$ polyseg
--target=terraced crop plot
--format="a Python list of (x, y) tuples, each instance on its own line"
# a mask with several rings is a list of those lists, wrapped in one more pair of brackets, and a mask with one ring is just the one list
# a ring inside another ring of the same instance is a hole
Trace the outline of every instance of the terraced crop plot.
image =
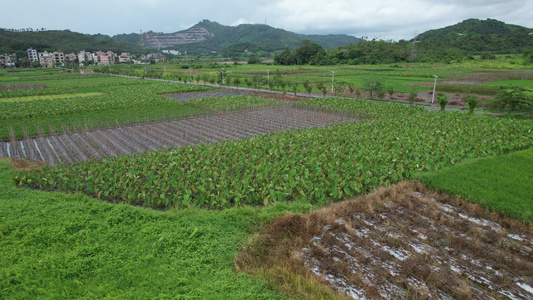
[(34, 161), (45, 161), (50, 165), (56, 165), (60, 163), (74, 163), (84, 161), (101, 159), (107, 157), (125, 155), (160, 149), (203, 143), (212, 143), (229, 139), (236, 139), (283, 130), (326, 126), (332, 124), (353, 121), (357, 119), (346, 115), (315, 111), (303, 108), (285, 107), (268, 108), (196, 117), (177, 120), (82, 132), (77, 132), (20, 140), (12, 140), (8, 142), (0, 142), (0, 157), (25, 158)]

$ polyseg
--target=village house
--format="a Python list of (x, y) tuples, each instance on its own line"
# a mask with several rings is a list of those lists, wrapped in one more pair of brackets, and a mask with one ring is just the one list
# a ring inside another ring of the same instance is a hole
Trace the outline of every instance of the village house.
[(36, 49), (30, 48), (28, 50), (27, 48), (28, 60), (31, 62), (37, 62), (39, 61), (39, 57)]
[(0, 68), (10, 68), (15, 67), (15, 63), (17, 59), (17, 57), (15, 53), (11, 54), (0, 54)]
[(132, 60), (132, 56), (128, 53), (122, 53), (119, 57), (119, 62), (122, 63), (128, 62)]
[(94, 54), (94, 62), (100, 65), (111, 65), (115, 63), (115, 58), (116, 54), (110, 51), (106, 52), (98, 51)]

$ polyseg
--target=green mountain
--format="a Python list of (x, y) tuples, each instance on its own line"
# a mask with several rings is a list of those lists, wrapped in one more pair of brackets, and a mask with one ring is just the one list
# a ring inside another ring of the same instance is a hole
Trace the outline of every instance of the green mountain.
[(482, 20), (476, 19), (469, 19), (460, 23), (440, 29), (430, 30), (418, 36), (419, 45), (418, 48), (428, 51), (447, 49), (454, 49), (472, 54), (487, 52), (495, 54), (500, 54), (521, 53), (525, 50), (529, 50), (533, 49), (533, 36), (528, 35), (533, 29), (516, 25), (512, 25), (493, 19)]
[[(236, 26), (225, 26), (215, 22), (205, 20), (186, 30), (168, 34), (149, 32), (145, 33), (143, 38), (146, 48), (167, 49), (177, 50), (195, 55), (199, 54), (220, 53), (225, 56), (233, 56), (242, 54), (246, 52), (259, 53), (264, 52), (269, 53), (287, 48), (295, 48), (303, 45), (303, 41), (307, 40), (320, 45), (326, 49), (334, 48), (358, 42), (356, 37), (345, 35), (303, 35), (260, 24), (244, 24)], [(117, 41), (126, 42), (132, 45), (140, 45), (140, 34), (124, 34), (112, 37)]]
[(55, 51), (59, 50), (65, 53), (78, 52), (81, 50), (91, 51), (112, 51), (117, 53), (126, 52), (138, 52), (141, 48), (118, 42), (106, 35), (96, 34), (98, 35), (89, 35), (68, 31), (70, 30), (56, 31), (51, 30), (47, 31), (11, 31), (0, 28), (0, 53), (16, 53), (22, 57), (26, 56), (26, 50), (31, 47), (39, 51)]

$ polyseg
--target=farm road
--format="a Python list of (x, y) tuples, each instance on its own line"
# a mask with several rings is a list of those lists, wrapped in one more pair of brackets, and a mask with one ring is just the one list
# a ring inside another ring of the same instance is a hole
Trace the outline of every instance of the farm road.
[[(192, 82), (187, 82), (171, 80), (151, 78), (144, 78), (147, 80), (152, 80), (166, 82), (173, 82), (177, 83), (197, 85), (225, 89), (224, 91), (229, 91), (233, 90), (239, 94), (253, 94), (258, 93), (280, 95), (293, 95), (298, 97), (307, 98), (338, 97), (336, 96), (328, 95), (324, 95), (301, 93), (292, 93), (273, 90), (254, 88), (239, 87), (231, 86), (227, 86), (216, 84), (203, 84)], [(436, 102), (433, 104), (423, 105), (419, 106), (427, 110), (432, 111), (440, 111), (440, 106)], [(447, 111), (453, 111), (468, 112), (465, 110), (463, 110), (458, 107), (447, 106), (445, 109)], [(120, 77), (135, 78), (141, 78), (138, 77), (110, 74), (116, 76)], [(406, 102), (407, 103), (395, 103), (393, 104), (408, 105), (412, 105)], [(424, 95), (427, 99), (431, 97), (423, 93), (419, 93)], [(181, 99), (180, 102), (183, 102), (189, 99)], [(474, 112), (477, 114), (481, 114), (483, 112)], [(234, 93), (228, 93), (234, 96)], [(181, 98), (175, 97), (179, 100)], [(193, 92), (188, 94), (194, 94)], [(373, 99), (368, 101), (374, 101)], [(214, 91), (215, 93), (218, 91)]]
[(283, 130), (326, 126), (337, 123), (354, 121), (356, 118), (344, 115), (291, 107), (274, 107), (259, 109), (193, 117), (176, 120), (157, 122), (80, 132), (73, 132), (65, 134), (0, 142), (0, 157), (25, 158), (34, 161), (44, 161), (51, 165), (56, 165), (60, 163), (73, 163), (91, 160), (96, 160), (112, 156), (129, 155), (146, 151), (204, 143), (213, 143), (230, 139), (238, 139)]

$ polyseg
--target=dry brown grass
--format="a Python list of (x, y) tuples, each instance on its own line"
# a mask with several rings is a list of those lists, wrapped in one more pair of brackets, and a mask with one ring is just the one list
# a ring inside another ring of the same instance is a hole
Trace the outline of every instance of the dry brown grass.
[(35, 169), (39, 169), (43, 168), (46, 164), (46, 162), (39, 161), (35, 162), (36, 161), (30, 161), (26, 159), (9, 159), (9, 162), (12, 168), (17, 171), (27, 171)]
[(235, 264), (236, 269), (265, 278), (271, 283), (293, 295), (308, 299), (337, 298), (363, 296), (373, 299), (385, 298), (424, 299), (446, 296), (463, 299), (482, 298), (489, 296), (499, 298), (509, 294), (519, 298), (532, 296), (518, 284), (533, 286), (533, 226), (529, 225), (491, 213), (478, 206), (450, 196), (434, 192), (415, 181), (384, 188), (356, 199), (334, 204), (304, 216), (290, 214), (278, 219), (265, 229), (263, 233), (253, 238), (237, 256)]

